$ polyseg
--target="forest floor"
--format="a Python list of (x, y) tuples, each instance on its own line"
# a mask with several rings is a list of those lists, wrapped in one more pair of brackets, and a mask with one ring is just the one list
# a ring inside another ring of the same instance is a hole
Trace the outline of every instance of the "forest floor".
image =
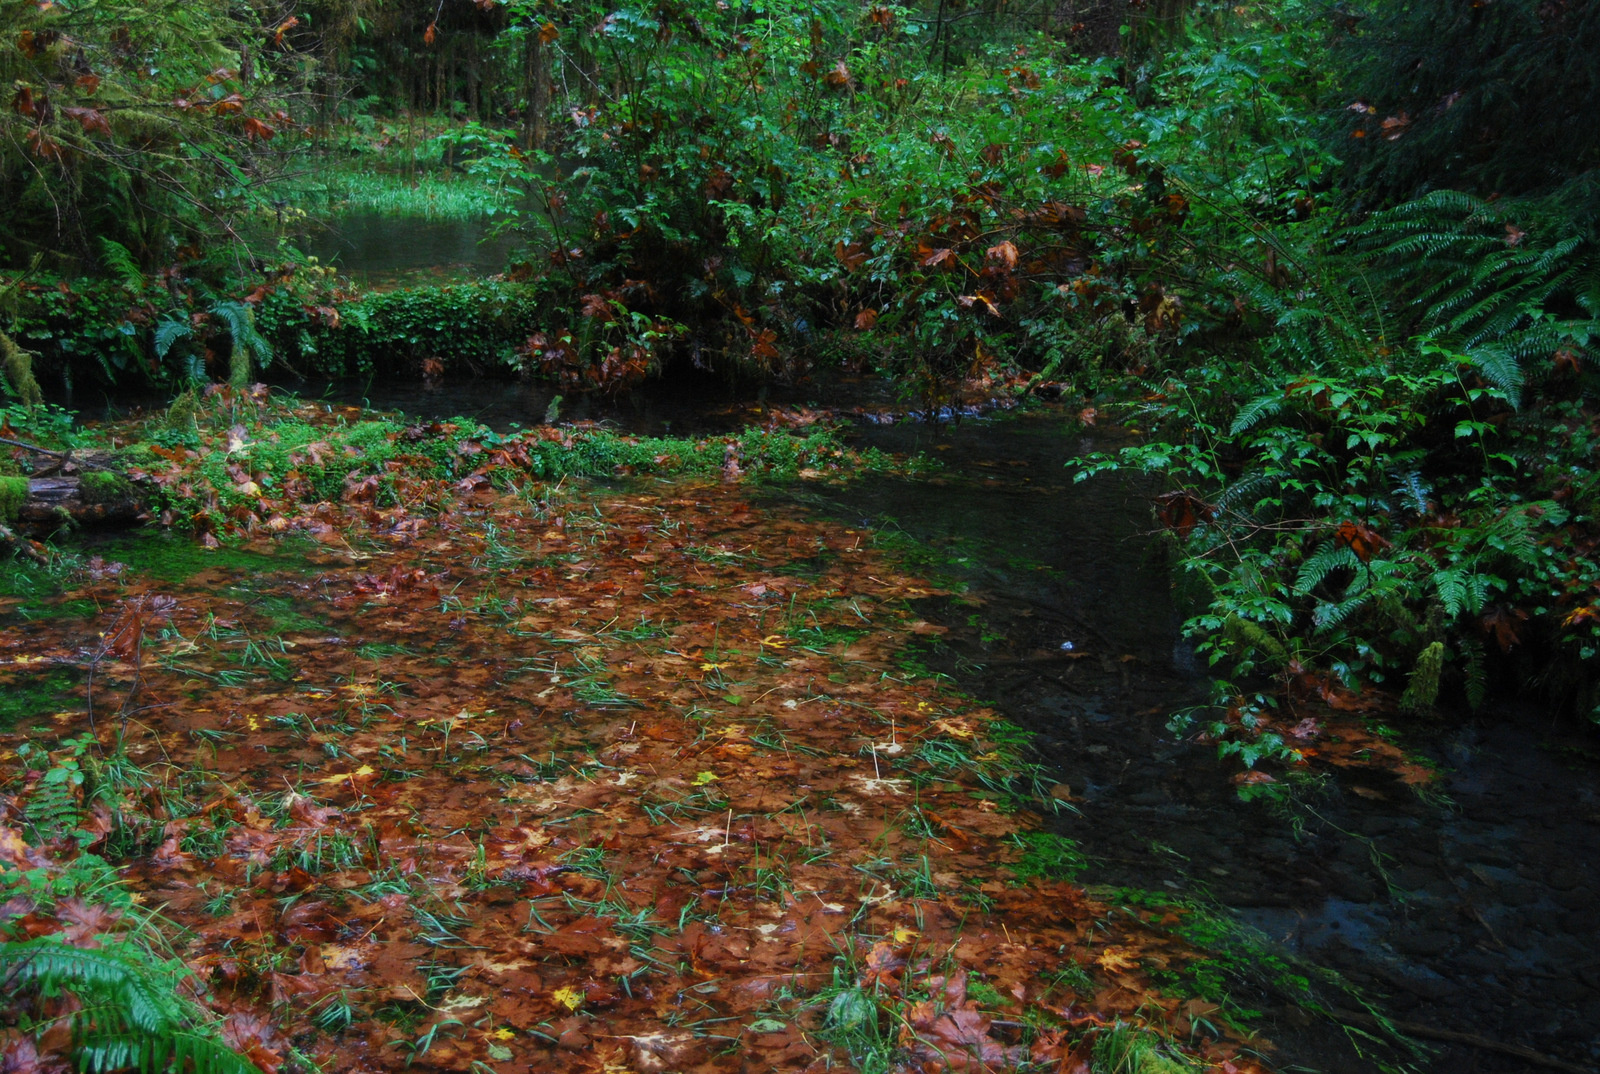
[[(231, 496), (261, 501), (235, 540), (153, 533), (105, 544), (54, 591), (1, 595), (0, 862), (35, 877), (4, 905), (9, 933), (91, 945), (151, 919), (228, 1017), (225, 1036), (266, 1070), (677, 1071), (1087, 1069), (1111, 1047), (1161, 1065), (1177, 1046), (1227, 1072), (1259, 1069), (1251, 1041), (1210, 1003), (1161, 992), (1151, 977), (1197, 956), (1172, 936), (1173, 910), (1116, 911), (1066, 880), (1037, 833), (1040, 812), (1073, 808), (1025, 754), (1025, 735), (917, 664), (910, 642), (940, 629), (920, 620), (909, 602), (937, 593), (864, 530), (772, 510), (753, 499), (735, 457), (715, 473), (606, 486), (535, 480), (515, 444), (455, 450), (469, 472), (441, 478), (390, 467), (398, 502), (353, 479), (335, 501), (290, 503), (291, 486), (263, 487), (243, 462), (266, 430), (245, 422), (154, 457), (149, 476), (177, 497), (230, 466)], [(94, 854), (114, 863), (134, 902), (98, 899), (74, 880)], [(312, 440), (297, 455), (307, 470), (336, 447)], [(797, 480), (844, 479), (809, 467)]]

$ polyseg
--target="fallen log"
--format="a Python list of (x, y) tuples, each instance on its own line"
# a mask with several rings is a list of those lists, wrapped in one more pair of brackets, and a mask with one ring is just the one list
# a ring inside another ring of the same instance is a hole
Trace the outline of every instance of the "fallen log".
[(55, 460), (53, 464), (30, 475), (0, 476), (0, 523), (32, 537), (44, 535), (68, 526), (130, 525), (149, 519), (148, 493), (117, 468), (109, 453), (59, 453), (19, 444), (38, 454)]

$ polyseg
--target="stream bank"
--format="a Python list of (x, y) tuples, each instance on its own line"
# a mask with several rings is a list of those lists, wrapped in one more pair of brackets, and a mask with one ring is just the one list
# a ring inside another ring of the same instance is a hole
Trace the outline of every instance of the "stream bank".
[[(1320, 771), (1294, 786), (1287, 803), (1241, 802), (1213, 748), (1176, 738), (1165, 726), (1170, 713), (1204, 699), (1204, 685), (1178, 626), (1144, 495), (1112, 479), (1072, 485), (1063, 461), (1106, 444), (1048, 411), (951, 427), (910, 424), (861, 430), (868, 443), (887, 450), (928, 452), (948, 467), (934, 482), (870, 478), (829, 494), (825, 509), (860, 524), (897, 531), (940, 553), (940, 568), (968, 584), (967, 600), (924, 600), (918, 611), (950, 630), (924, 658), (1036, 736), (1037, 748), (1072, 789), (1079, 815), (1050, 820), (1051, 829), (1077, 842), (1088, 860), (1082, 883), (1160, 893), (1213, 909), (1291, 958), (1336, 972), (1392, 1018), (1433, 1033), (1430, 1054), (1412, 1056), (1309, 1016), (1299, 1005), (1236, 978), (1228, 983), (1233, 1004), (1259, 1012), (1277, 1064), (1340, 1074), (1368, 1074), (1400, 1064), (1418, 1071), (1586, 1070), (1600, 1066), (1600, 950), (1593, 944), (1600, 901), (1600, 749), (1594, 735), (1525, 705), (1405, 727), (1401, 742), (1440, 769), (1439, 782), (1420, 794), (1378, 768)], [(1546, 1056), (1558, 1065), (1539, 1067), (1516, 1049)]]
[[(775, 499), (895, 538), (918, 565), (966, 586), (965, 597), (923, 599), (917, 611), (949, 631), (923, 658), (1035, 736), (1036, 747), (1072, 790), (1079, 813), (1048, 822), (1089, 860), (1078, 880), (1107, 889), (1156, 892), (1217, 912), (1253, 942), (1337, 974), (1390, 1018), (1437, 1031), (1427, 1053), (1414, 1054), (1312, 1016), (1263, 979), (1228, 981), (1229, 1001), (1263, 1025), (1276, 1063), (1337, 1074), (1374, 1074), (1384, 1068), (1500, 1074), (1532, 1069), (1519, 1048), (1579, 1071), (1600, 1066), (1600, 950), (1592, 943), (1600, 909), (1600, 744), (1588, 729), (1557, 725), (1531, 705), (1406, 726), (1402, 744), (1440, 769), (1439, 782), (1420, 794), (1380, 768), (1318, 770), (1279, 803), (1240, 801), (1231, 781), (1237, 767), (1167, 729), (1170, 714), (1205, 701), (1205, 682), (1180, 627), (1145, 490), (1112, 476), (1075, 485), (1065, 461), (1116, 445), (1117, 432), (1080, 426), (1058, 407), (946, 424), (860, 420), (853, 435), (863, 448), (923, 453), (945, 464), (943, 473), (920, 479), (868, 476), (839, 489), (773, 492)], [(675, 391), (584, 402), (582, 415), (642, 432), (726, 430), (771, 406), (816, 400), (816, 386), (769, 389), (760, 396), (710, 380)], [(396, 388), (369, 401), (436, 417), (466, 411), (491, 424), (537, 422), (549, 389), (489, 393), (468, 383), (439, 390)], [(852, 399), (888, 404), (887, 385), (853, 384)], [(1346, 1008), (1360, 1005), (1346, 993), (1323, 1000)]]
[[(1036, 745), (1071, 791), (1078, 812), (1047, 823), (1080, 848), (1086, 866), (1076, 876), (1112, 903), (1149, 892), (1204, 908), (1249, 941), (1243, 949), (1331, 970), (1400, 1021), (1456, 1036), (1412, 1057), (1308, 1015), (1295, 995), (1221, 957), (1215, 984), (1241, 1018), (1263, 1027), (1279, 1067), (1362, 1074), (1384, 1070), (1509, 1072), (1533, 1068), (1507, 1049), (1525, 1049), (1574, 1071), (1593, 1068), (1600, 1055), (1600, 955), (1592, 948), (1600, 851), (1600, 776), (1593, 735), (1567, 734), (1533, 710), (1407, 729), (1407, 745), (1443, 770), (1436, 788), (1421, 796), (1381, 770), (1342, 769), (1295, 785), (1293, 802), (1241, 802), (1213, 749), (1181, 740), (1166, 729), (1170, 713), (1204, 700), (1204, 681), (1179, 633), (1162, 556), (1150, 535), (1147, 491), (1111, 477), (1074, 485), (1064, 460), (1105, 446), (1116, 434), (1071, 425), (1062, 411), (1043, 408), (1011, 417), (943, 424), (862, 421), (853, 433), (860, 445), (939, 459), (944, 472), (917, 480), (866, 475), (845, 487), (770, 491), (762, 497), (780, 510), (819, 514), (874, 530), (923, 573), (940, 574), (967, 587), (961, 597), (920, 597), (916, 613), (948, 631), (920, 657), (1036, 736)], [(772, 390), (763, 399), (708, 382), (682, 394), (587, 402), (584, 414), (643, 432), (729, 430), (774, 404), (805, 405), (810, 389)], [(490, 384), (411, 391), (404, 400), (358, 388), (374, 406), (402, 406), (423, 419), (466, 413), (497, 426), (537, 423), (549, 399)]]

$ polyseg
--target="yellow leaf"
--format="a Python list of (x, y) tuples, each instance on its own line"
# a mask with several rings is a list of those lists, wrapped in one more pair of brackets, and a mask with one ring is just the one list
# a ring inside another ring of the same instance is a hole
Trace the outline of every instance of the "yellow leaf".
[(714, 671), (721, 670), (724, 665), (717, 663), (709, 663), (702, 663), (700, 667), (702, 671)]
[(507, 1040), (514, 1039), (515, 1034), (512, 1030), (502, 1027), (490, 1035), (495, 1039), (500, 1040)]
[(330, 785), (342, 783), (357, 778), (371, 777), (377, 773), (372, 766), (364, 764), (353, 772), (340, 773), (311, 781), (323, 785)]
[(782, 648), (786, 647), (787, 643), (780, 635), (773, 634), (766, 637), (761, 640), (760, 645), (775, 648)]
[(570, 1011), (575, 1011), (583, 1005), (585, 997), (581, 991), (568, 987), (557, 988), (550, 996), (558, 1004), (565, 1007)]
[(695, 786), (705, 786), (711, 782), (715, 781), (719, 778), (714, 772), (708, 771), (700, 771), (691, 782)]
[(1137, 968), (1138, 960), (1128, 949), (1119, 947), (1108, 947), (1096, 960), (1096, 964), (1105, 969), (1115, 972)]
[(362, 950), (354, 945), (325, 944), (320, 947), (321, 956), (327, 969), (332, 970), (361, 970), (365, 964)]
[(918, 930), (902, 926), (894, 930), (892, 934), (893, 942), (898, 945), (907, 943), (920, 935)]

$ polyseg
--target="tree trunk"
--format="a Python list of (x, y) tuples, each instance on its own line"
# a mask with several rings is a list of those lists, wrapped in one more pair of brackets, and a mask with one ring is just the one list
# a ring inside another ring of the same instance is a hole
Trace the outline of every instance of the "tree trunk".
[(547, 139), (547, 121), (550, 81), (548, 51), (540, 28), (535, 25), (528, 35), (525, 53), (524, 86), (524, 150), (542, 149)]

